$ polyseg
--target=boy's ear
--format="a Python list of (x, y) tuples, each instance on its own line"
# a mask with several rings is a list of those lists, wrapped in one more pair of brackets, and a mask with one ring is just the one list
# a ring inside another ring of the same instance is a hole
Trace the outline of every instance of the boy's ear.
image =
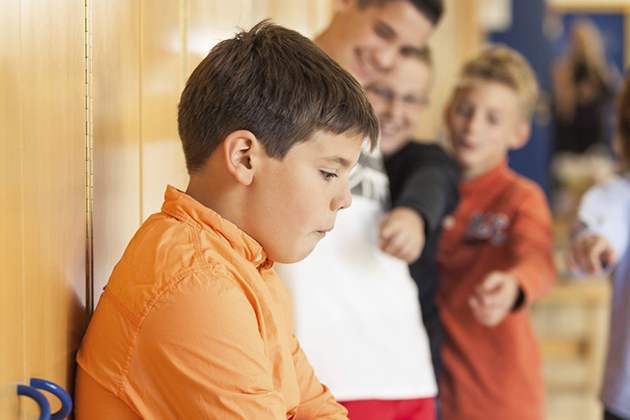
[(223, 143), (223, 148), (225, 163), (228, 172), (233, 175), (236, 180), (241, 184), (246, 186), (251, 184), (254, 176), (254, 167), (253, 162), (258, 153), (261, 151), (262, 147), (254, 134), (246, 130), (240, 130), (231, 133), (226, 137)]
[(527, 121), (522, 121), (517, 127), (511, 142), (510, 142), (509, 146), (511, 150), (517, 150), (525, 146), (529, 139), (531, 134), (532, 127), (531, 122)]

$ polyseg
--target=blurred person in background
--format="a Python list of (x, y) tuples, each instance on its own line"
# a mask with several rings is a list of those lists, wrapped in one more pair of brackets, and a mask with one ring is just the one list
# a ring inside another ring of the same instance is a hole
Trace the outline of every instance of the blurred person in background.
[(629, 245), (630, 239), (630, 79), (627, 79), (618, 103), (617, 133), (614, 144), (621, 163), (622, 173), (611, 179), (594, 186), (586, 192), (580, 204), (577, 217), (570, 235), (570, 246), (566, 256), (567, 265), (571, 273), (587, 274), (600, 276), (610, 274), (613, 287), (608, 350), (601, 393), (600, 397), (604, 405), (604, 420), (630, 420), (630, 412), (630, 249)]
[(574, 21), (571, 27), (569, 42), (565, 56), (558, 59), (552, 69), (552, 76), (555, 101), (556, 137), (556, 151), (583, 153), (593, 144), (605, 144), (606, 124), (606, 110), (614, 94), (619, 78), (616, 68), (608, 63), (605, 52), (605, 46), (602, 34), (591, 20), (584, 18)]

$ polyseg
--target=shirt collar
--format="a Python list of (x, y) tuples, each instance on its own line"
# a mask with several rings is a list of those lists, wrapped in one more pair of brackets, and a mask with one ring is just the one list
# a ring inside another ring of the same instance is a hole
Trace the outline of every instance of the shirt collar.
[(495, 188), (497, 182), (505, 177), (509, 172), (508, 161), (506, 159), (489, 171), (473, 179), (464, 181), (460, 183), (460, 192), (463, 196), (468, 193), (476, 192), (490, 187)]
[(211, 209), (203, 205), (190, 196), (168, 184), (165, 194), (165, 199), (161, 211), (182, 221), (204, 230), (215, 233), (228, 241), (231, 247), (258, 268), (269, 268), (274, 264), (268, 258), (261, 244), (254, 239), (231, 222), (225, 219)]

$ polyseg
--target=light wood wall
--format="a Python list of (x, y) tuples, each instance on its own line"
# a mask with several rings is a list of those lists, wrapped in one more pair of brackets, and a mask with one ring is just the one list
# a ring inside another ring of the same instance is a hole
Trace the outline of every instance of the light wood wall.
[(86, 322), (84, 306), (85, 294), (85, 129), (84, 24), (85, 8), (82, 3), (66, 0), (52, 2), (11, 0), (0, 3), (0, 203), (0, 419), (37, 418), (38, 409), (34, 403), (17, 401), (15, 383), (31, 377), (40, 377), (53, 381), (66, 388), (71, 388), (74, 353), (82, 336)]

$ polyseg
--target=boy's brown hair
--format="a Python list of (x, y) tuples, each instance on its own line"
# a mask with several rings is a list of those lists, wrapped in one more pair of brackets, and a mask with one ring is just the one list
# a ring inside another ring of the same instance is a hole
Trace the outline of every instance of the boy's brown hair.
[(359, 9), (365, 9), (365, 8), (373, 5), (380, 6), (392, 1), (408, 1), (434, 25), (436, 25), (444, 12), (444, 4), (443, 0), (358, 0)]
[(525, 57), (515, 50), (506, 46), (496, 46), (485, 50), (465, 64), (460, 75), (460, 85), (464, 85), (472, 80), (480, 80), (497, 82), (505, 85), (514, 90), (520, 99), (524, 119), (530, 120), (535, 110), (539, 92), (539, 88), (535, 74), (531, 66)]
[(621, 92), (618, 99), (617, 108), (617, 137), (616, 141), (618, 146), (617, 154), (619, 155), (621, 168), (624, 172), (630, 170), (630, 73), (626, 78)]
[(201, 169), (209, 157), (230, 133), (240, 130), (248, 130), (254, 134), (270, 157), (282, 159), (296, 143), (307, 141), (319, 130), (337, 134), (348, 133), (369, 138), (372, 149), (378, 144), (379, 123), (365, 92), (355, 79), (311, 41), (297, 32), (271, 23), (265, 19), (248, 31), (241, 31), (235, 37), (218, 43), (192, 73), (187, 82), (179, 102), (178, 127), (189, 174)]

